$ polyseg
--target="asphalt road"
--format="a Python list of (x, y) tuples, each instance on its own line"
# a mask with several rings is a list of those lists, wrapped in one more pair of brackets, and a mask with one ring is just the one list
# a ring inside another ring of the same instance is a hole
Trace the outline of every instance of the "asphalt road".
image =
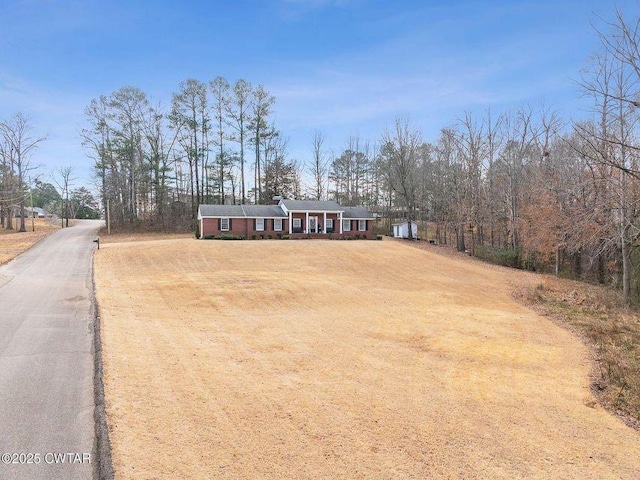
[(22, 480), (55, 479), (92, 479), (95, 463), (94, 441), (93, 336), (91, 258), (100, 221), (79, 221), (77, 225), (54, 233), (8, 264), (0, 268), (0, 479)]

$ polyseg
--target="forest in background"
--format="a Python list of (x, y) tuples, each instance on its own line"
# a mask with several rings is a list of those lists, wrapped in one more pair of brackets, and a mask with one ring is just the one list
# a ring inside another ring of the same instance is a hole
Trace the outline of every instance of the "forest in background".
[[(364, 205), (381, 216), (380, 232), (389, 232), (391, 223), (403, 218), (423, 223), (430, 239), (489, 260), (520, 268), (544, 271), (616, 287), (628, 302), (640, 301), (638, 238), (640, 234), (638, 136), (640, 63), (638, 18), (627, 19), (617, 12), (613, 20), (594, 33), (600, 36), (602, 49), (593, 55), (577, 86), (576, 93), (589, 96), (593, 113), (577, 122), (565, 120), (550, 108), (521, 107), (507, 112), (462, 113), (458, 120), (442, 128), (437, 139), (428, 143), (408, 121), (399, 119), (376, 139), (348, 138), (342, 153), (327, 152), (320, 130), (309, 142), (309, 157), (303, 162), (288, 155), (286, 135), (275, 126), (272, 118), (276, 100), (264, 87), (241, 79), (232, 84), (222, 77), (205, 82), (190, 78), (181, 83), (167, 107), (150, 99), (140, 88), (126, 87), (93, 100), (86, 108), (87, 127), (82, 131), (82, 143), (94, 163), (101, 208), (109, 207), (111, 227), (180, 230), (192, 228), (199, 204), (269, 203), (274, 196), (338, 201), (341, 205)], [(32, 139), (17, 150), (11, 134), (20, 127), (18, 115), (14, 122), (3, 122), (1, 150), (3, 217), (16, 205), (8, 199), (24, 197), (27, 152), (43, 139)], [(64, 170), (60, 169), (60, 185), (64, 185)]]
[(19, 113), (7, 120), (0, 120), (0, 228), (10, 231), (26, 232), (27, 228), (27, 218), (32, 215), (38, 215), (33, 208), (42, 209), (40, 213), (51, 218), (60, 218), (63, 226), (69, 226), (69, 219), (95, 219), (100, 217), (99, 206), (92, 192), (85, 186), (75, 186), (72, 167), (61, 167), (49, 178), (43, 177), (40, 166), (32, 163), (32, 154), (46, 138), (33, 135), (31, 122), (23, 114)]

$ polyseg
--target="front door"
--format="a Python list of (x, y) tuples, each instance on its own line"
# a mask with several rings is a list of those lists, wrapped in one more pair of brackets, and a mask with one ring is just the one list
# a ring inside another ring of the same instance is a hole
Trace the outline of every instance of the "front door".
[(312, 233), (317, 233), (317, 225), (318, 217), (316, 216), (310, 216), (309, 219), (309, 232)]

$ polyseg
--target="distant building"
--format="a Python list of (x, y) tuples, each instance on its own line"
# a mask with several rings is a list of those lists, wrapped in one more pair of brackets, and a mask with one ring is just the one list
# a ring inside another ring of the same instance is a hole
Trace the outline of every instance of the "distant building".
[[(24, 210), (25, 218), (31, 218), (29, 217), (38, 218), (46, 218), (48, 214), (45, 210), (39, 207), (33, 207), (33, 208), (24, 206)], [(21, 218), (21, 210), (20, 206), (15, 206), (13, 211), (15, 218)]]

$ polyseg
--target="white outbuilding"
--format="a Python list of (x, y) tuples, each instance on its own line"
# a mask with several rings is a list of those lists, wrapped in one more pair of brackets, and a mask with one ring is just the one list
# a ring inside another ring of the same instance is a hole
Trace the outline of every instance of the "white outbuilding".
[(418, 233), (418, 226), (416, 222), (410, 221), (404, 221), (406, 222), (397, 223), (392, 225), (393, 229), (393, 238), (409, 238), (409, 225), (412, 233), (412, 238), (416, 240)]

